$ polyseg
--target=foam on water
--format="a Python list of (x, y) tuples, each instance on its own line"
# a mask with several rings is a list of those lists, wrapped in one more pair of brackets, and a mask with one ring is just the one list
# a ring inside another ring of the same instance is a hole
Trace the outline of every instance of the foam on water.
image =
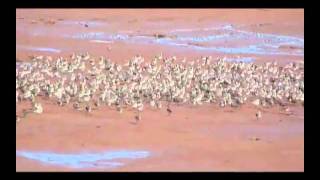
[(184, 41), (199, 42), (208, 42), (212, 41), (225, 39), (230, 37), (232, 35), (228, 34), (223, 34), (219, 35), (211, 35), (207, 36), (193, 37), (178, 37), (177, 40)]
[(129, 36), (124, 34), (108, 34), (104, 32), (91, 32), (87, 33), (79, 33), (69, 36), (71, 35), (63, 35), (68, 38), (70, 37), (74, 39), (89, 40), (110, 40), (108, 41), (115, 40), (128, 40), (129, 38)]
[(48, 52), (59, 53), (62, 51), (60, 50), (55, 48), (43, 47), (26, 46), (21, 45), (16, 45), (17, 50), (18, 49), (22, 49), (34, 51)]
[(124, 165), (124, 163), (115, 161), (113, 160), (129, 159), (133, 159), (146, 158), (151, 154), (147, 151), (139, 151), (121, 150), (119, 151), (109, 151), (98, 153), (84, 153), (68, 154), (48, 152), (43, 152), (21, 151), (16, 151), (16, 155), (26, 158), (39, 161), (43, 163), (54, 165), (71, 167), (72, 168), (93, 168), (91, 167), (100, 168), (111, 168), (118, 167)]
[(240, 47), (209, 47), (209, 49), (210, 49), (221, 52), (232, 54), (249, 54), (268, 55), (288, 55), (303, 56), (304, 54), (300, 52), (284, 52), (280, 51), (277, 49), (266, 49), (260, 46), (261, 47), (254, 45), (248, 45), (250, 46)]
[(184, 28), (171, 30), (170, 32), (190, 32), (205, 31), (223, 30), (227, 30), (232, 28), (233, 26), (228, 24), (226, 25), (218, 26), (214, 27), (200, 28)]
[(236, 58), (226, 58), (225, 60), (228, 62), (239, 62), (250, 63), (254, 61), (255, 61), (255, 59), (251, 57), (240, 57)]
[(107, 24), (97, 21), (83, 21), (69, 20), (65, 20), (60, 22), (61, 24), (70, 25), (83, 25), (87, 24), (90, 28), (90, 26), (97, 27), (106, 25)]
[(108, 44), (113, 43), (113, 41), (99, 40), (90, 40), (90, 42), (95, 43), (104, 43)]
[[(178, 37), (175, 39), (165, 39), (155, 42), (162, 44), (178, 46), (190, 47), (194, 49), (201, 50), (209, 50), (232, 54), (247, 54), (270, 55), (291, 55), (304, 56), (303, 46), (304, 48), (304, 39), (296, 37), (280, 35), (271, 34), (263, 33), (258, 33), (240, 30), (236, 29), (231, 25), (224, 25), (226, 26), (215, 28), (191, 29), (179, 29), (172, 32), (177, 32), (181, 31), (188, 32), (201, 31), (224, 30), (224, 33), (222, 34), (203, 36), (190, 36)], [(189, 43), (198, 42), (214, 42), (220, 40), (226, 40), (230, 42), (235, 41), (241, 40), (245, 42), (249, 42), (253, 41), (250, 45), (241, 47), (215, 46), (198, 46)], [(293, 45), (299, 47), (300, 49), (290, 52), (279, 50), (279, 46), (284, 45)], [(179, 40), (179, 43), (175, 42)]]
[(105, 34), (104, 32), (90, 32), (88, 33), (78, 33), (71, 35), (64, 35), (64, 37), (68, 38), (72, 37), (70, 38), (77, 39), (88, 40), (95, 39), (100, 40), (104, 40)]
[(278, 46), (272, 46), (272, 48), (269, 47), (268, 49), (263, 46), (251, 45), (240, 47), (221, 47), (201, 46), (195, 45), (187, 43), (177, 43), (169, 40), (169, 41), (165, 39), (161, 39), (157, 40), (157, 43), (162, 44), (173, 46), (177, 46), (195, 49), (196, 50), (209, 51), (213, 51), (220, 52), (228, 54), (247, 54), (268, 55), (287, 55), (304, 56), (304, 54), (303, 50), (299, 49), (294, 52), (289, 52), (279, 51)]

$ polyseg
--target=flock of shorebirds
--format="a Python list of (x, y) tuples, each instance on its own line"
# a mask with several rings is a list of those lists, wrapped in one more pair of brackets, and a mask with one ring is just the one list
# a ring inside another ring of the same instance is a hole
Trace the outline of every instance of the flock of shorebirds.
[[(161, 54), (154, 57), (151, 61), (145, 62), (143, 57), (135, 56), (125, 64), (118, 64), (105, 57), (94, 58), (87, 53), (83, 54), (74, 54), (69, 58), (60, 57), (55, 60), (48, 56), (36, 56), (29, 62), (20, 62), (16, 68), (16, 103), (23, 101), (31, 101), (32, 108), (24, 111), (24, 116), (16, 116), (18, 121), (29, 113), (43, 113), (43, 108), (39, 100), (39, 96), (44, 96), (55, 101), (60, 107), (71, 103), (76, 110), (90, 112), (104, 105), (115, 107), (121, 113), (126, 108), (132, 108), (136, 111), (135, 119), (137, 123), (141, 118), (141, 113), (147, 103), (153, 108), (162, 108), (163, 103), (170, 115), (171, 111), (170, 103), (200, 105), (204, 103), (215, 103), (222, 107), (228, 106), (237, 107), (249, 101), (260, 107), (266, 107), (278, 104), (282, 106), (293, 103), (304, 104), (304, 62), (290, 63), (280, 67), (276, 62), (268, 62), (260, 65), (252, 63), (236, 62), (228, 62), (224, 59), (218, 59), (214, 61), (210, 56), (191, 61), (184, 59), (179, 60), (175, 57), (164, 58)], [(258, 119), (262, 116), (259, 110), (255, 115)]]

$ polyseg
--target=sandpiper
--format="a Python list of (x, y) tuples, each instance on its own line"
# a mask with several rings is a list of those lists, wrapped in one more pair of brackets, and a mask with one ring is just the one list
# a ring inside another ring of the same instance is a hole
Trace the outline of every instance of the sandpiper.
[(87, 105), (85, 108), (86, 112), (90, 113), (91, 111), (92, 113), (92, 109), (90, 105)]
[(259, 120), (262, 116), (262, 114), (260, 110), (259, 109), (256, 113), (256, 119)]
[(16, 115), (16, 123), (20, 122), (20, 120), (21, 120), (19, 116)]
[(141, 120), (141, 116), (139, 112), (138, 115), (135, 116), (135, 123), (137, 123)]
[(170, 107), (170, 104), (168, 104), (167, 107), (167, 109), (166, 109), (168, 113), (169, 116), (172, 112), (172, 111)]
[[(281, 67), (276, 63), (266, 63), (262, 65), (250, 63), (227, 62), (225, 57), (215, 62), (211, 61), (211, 56), (186, 62), (186, 58), (179, 62), (176, 57), (164, 58), (161, 53), (149, 62), (139, 55), (135, 56), (123, 65), (118, 64), (105, 57), (100, 57), (99, 61), (86, 53), (78, 55), (73, 53), (69, 60), (61, 57), (54, 60), (50, 57), (40, 56), (31, 57), (32, 61), (19, 64), (16, 68), (16, 104), (26, 100), (32, 102), (35, 106), (38, 96), (45, 96), (56, 101), (61, 105), (73, 103), (75, 109), (80, 109), (80, 103), (88, 104), (92, 103), (98, 107), (100, 103), (95, 102), (97, 98), (102, 105), (116, 106), (119, 111), (128, 106), (132, 106), (142, 113), (144, 103), (149, 102), (152, 107), (161, 108), (161, 101), (174, 102), (181, 104), (191, 102), (195, 105), (200, 105), (204, 103), (220, 103), (221, 107), (229, 106), (236, 107), (246, 103), (248, 99), (255, 99), (252, 104), (263, 107), (279, 104), (285, 106), (289, 104), (299, 103), (304, 105), (304, 77), (303, 64), (291, 64)], [(43, 112), (42, 107), (34, 107), (35, 113)], [(118, 100), (125, 97), (120, 110)], [(167, 111), (169, 115), (173, 112), (168, 104)], [(86, 111), (91, 111), (91, 107), (85, 106)]]

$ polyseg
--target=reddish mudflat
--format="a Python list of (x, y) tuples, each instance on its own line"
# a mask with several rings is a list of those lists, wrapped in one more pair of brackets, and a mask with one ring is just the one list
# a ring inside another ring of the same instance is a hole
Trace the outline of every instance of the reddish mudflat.
[[(134, 123), (134, 111), (126, 110), (121, 114), (112, 108), (104, 107), (89, 114), (73, 110), (71, 106), (61, 107), (45, 99), (41, 99), (44, 110), (42, 115), (30, 114), (16, 125), (16, 171), (304, 171), (304, 106), (291, 106), (292, 115), (285, 115), (279, 106), (262, 110), (262, 118), (257, 121), (255, 115), (257, 108), (250, 104), (237, 108), (220, 108), (215, 105), (205, 105), (197, 107), (187, 106), (172, 106), (172, 114), (168, 116), (166, 109), (156, 110), (147, 107), (142, 114), (142, 119), (138, 124)], [(77, 10), (26, 10), (18, 9), (16, 12), (17, 60), (27, 61), (29, 55), (49, 55), (54, 57), (69, 55), (73, 52), (89, 52), (95, 56), (104, 55), (118, 62), (124, 62), (136, 54), (141, 54), (147, 59), (161, 52), (166, 56), (174, 55), (180, 58), (186, 57), (190, 59), (209, 55), (213, 57), (248, 58), (257, 63), (276, 60), (279, 64), (294, 61), (304, 61), (304, 10), (260, 9), (241, 10), (225, 9), (217, 10), (213, 9), (191, 10), (177, 9), (165, 10), (152, 9), (130, 10), (121, 9)], [(77, 154), (116, 151), (121, 150), (148, 152), (148, 156), (137, 158), (118, 158), (119, 166), (101, 168), (101, 164), (92, 162), (93, 166), (75, 167), (58, 164), (62, 157), (78, 158)], [(34, 153), (48, 152), (57, 154), (44, 161), (48, 157), (34, 155), (30, 158), (19, 155), (18, 151)], [(23, 109), (31, 106), (27, 102), (17, 103), (17, 114), (21, 115)]]

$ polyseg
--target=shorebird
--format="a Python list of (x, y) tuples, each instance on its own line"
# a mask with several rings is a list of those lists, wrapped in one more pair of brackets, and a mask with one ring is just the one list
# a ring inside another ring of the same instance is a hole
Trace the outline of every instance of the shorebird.
[(33, 106), (33, 112), (39, 114), (41, 114), (43, 111), (42, 105), (39, 103), (34, 103)]
[(122, 113), (123, 111), (123, 109), (121, 105), (119, 103), (116, 108), (119, 113)]
[(156, 105), (156, 102), (153, 100), (150, 101), (150, 105), (153, 109)]
[(259, 106), (260, 104), (260, 99), (255, 99), (257, 100), (252, 101), (252, 104), (256, 106)]
[(160, 109), (162, 108), (162, 105), (160, 101), (157, 101), (156, 104), (157, 108)]
[(16, 115), (16, 123), (20, 122), (20, 120), (21, 120), (19, 116)]
[(76, 101), (73, 105), (73, 108), (77, 110), (80, 110), (80, 104), (77, 102)]
[(16, 90), (16, 103), (19, 102), (19, 92), (20, 91)]
[(260, 110), (259, 109), (256, 113), (256, 117), (258, 121), (262, 116), (262, 114)]
[(293, 113), (289, 107), (284, 107), (283, 109), (286, 115), (292, 115)]
[[(234, 107), (246, 103), (247, 99), (255, 99), (252, 103), (257, 106), (262, 106), (278, 104), (283, 105), (299, 103), (304, 106), (304, 76), (303, 65), (293, 63), (282, 67), (275, 63), (266, 63), (262, 65), (250, 63), (227, 62), (225, 58), (220, 59), (216, 62), (210, 61), (210, 57), (204, 57), (186, 62), (186, 58), (180, 62), (174, 57), (165, 58), (161, 55), (157, 56), (150, 62), (144, 62), (143, 56), (135, 56), (124, 65), (118, 64), (104, 57), (100, 57), (98, 61), (87, 53), (78, 55), (73, 53), (69, 60), (61, 57), (54, 60), (50, 57), (39, 56), (33, 57), (31, 62), (20, 62), (16, 69), (16, 103), (26, 100), (34, 103), (38, 97), (44, 95), (50, 99), (56, 99), (61, 105), (73, 103), (75, 109), (80, 109), (80, 103), (99, 105), (95, 102), (97, 97), (101, 101), (101, 105), (118, 106), (116, 102), (121, 97), (126, 97), (125, 103), (120, 106), (132, 106), (141, 113), (145, 102), (149, 102), (152, 107), (161, 108), (161, 101), (173, 102), (184, 104), (192, 101), (196, 106), (205, 103), (220, 103), (221, 107), (229, 106)], [(167, 111), (170, 115), (172, 111), (168, 105)]]
[(170, 104), (168, 103), (167, 107), (166, 111), (167, 110), (169, 116), (172, 112), (172, 111), (170, 107)]
[(86, 112), (91, 113), (92, 111), (92, 109), (90, 105), (87, 105), (85, 108)]
[(100, 100), (98, 100), (100, 99), (96, 100), (94, 104), (96, 107), (100, 107), (101, 103), (100, 105)]
[(137, 123), (141, 120), (141, 116), (139, 112), (138, 113), (135, 117), (135, 123)]

